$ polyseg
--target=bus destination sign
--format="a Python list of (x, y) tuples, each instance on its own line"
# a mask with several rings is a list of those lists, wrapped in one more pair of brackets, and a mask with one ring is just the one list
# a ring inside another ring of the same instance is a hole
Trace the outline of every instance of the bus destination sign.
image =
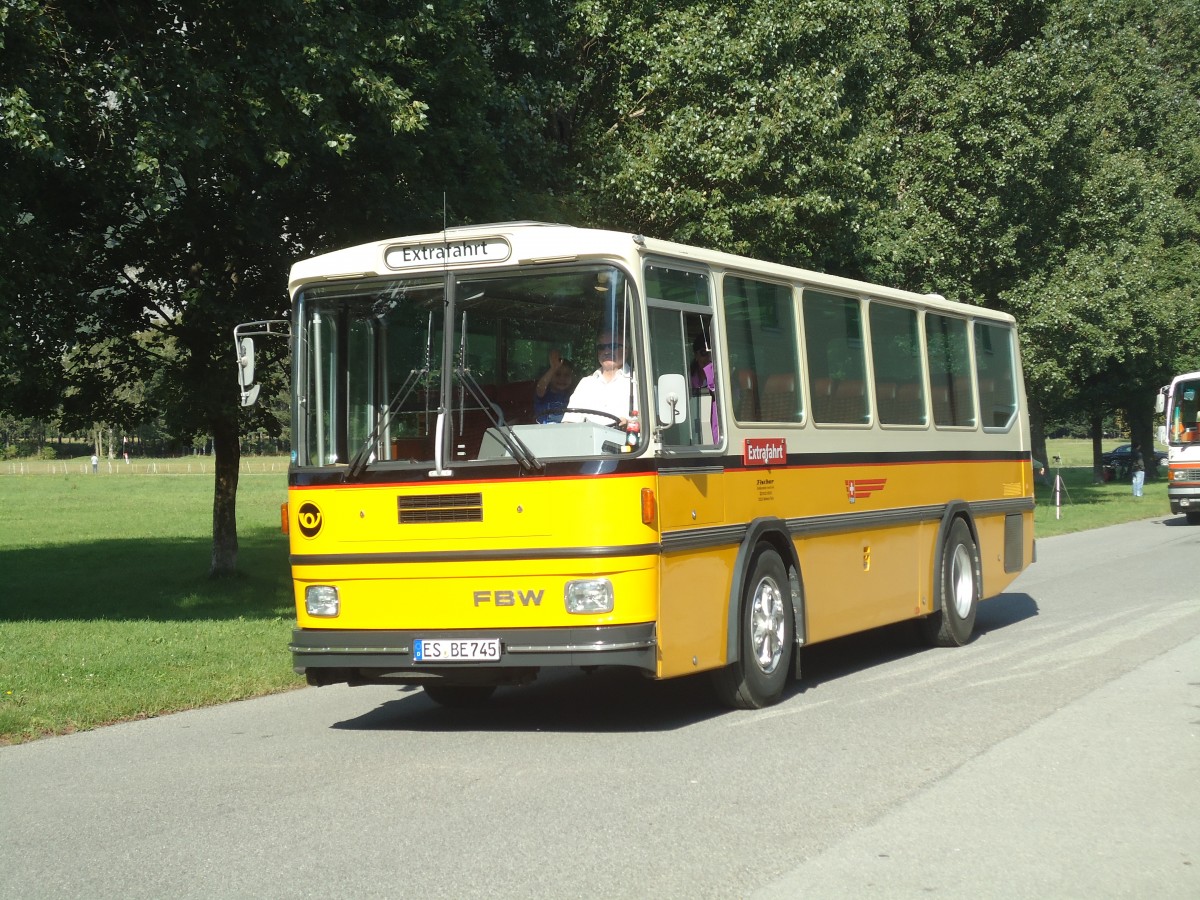
[(441, 241), (388, 247), (384, 254), (386, 263), (390, 269), (400, 269), (466, 262), (502, 262), (508, 259), (512, 248), (504, 238), (489, 237), (469, 240)]

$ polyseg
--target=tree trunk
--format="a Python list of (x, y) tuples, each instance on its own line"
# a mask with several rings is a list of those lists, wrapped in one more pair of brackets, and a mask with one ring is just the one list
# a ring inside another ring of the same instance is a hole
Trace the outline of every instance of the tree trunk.
[[(1047, 442), (1045, 433), (1044, 420), (1040, 406), (1035, 400), (1027, 399), (1030, 425), (1030, 434), (1032, 457), (1040, 461), (1047, 467), (1051, 466), (1051, 461), (1048, 456)], [(1035, 470), (1034, 476), (1039, 475)]]
[(1158, 468), (1155, 457), (1153, 400), (1151, 396), (1146, 402), (1137, 404), (1133, 410), (1127, 410), (1126, 415), (1129, 422), (1131, 440), (1139, 444), (1142, 452), (1145, 469), (1145, 481), (1158, 480)]
[(236, 498), (240, 466), (240, 444), (235, 411), (233, 416), (218, 416), (213, 423), (213, 436), (215, 479), (213, 514), (213, 536), (210, 577), (226, 577), (235, 574), (237, 565), (238, 545), (236, 518)]
[(1103, 438), (1103, 415), (1094, 412), (1089, 418), (1089, 429), (1092, 441), (1093, 479), (1093, 483), (1098, 484), (1103, 482), (1102, 442)]

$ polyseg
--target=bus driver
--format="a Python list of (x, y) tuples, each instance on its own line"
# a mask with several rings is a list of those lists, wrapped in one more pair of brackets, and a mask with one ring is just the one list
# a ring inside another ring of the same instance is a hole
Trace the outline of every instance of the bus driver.
[(610, 415), (599, 416), (581, 412), (567, 412), (563, 416), (562, 422), (575, 422), (590, 421), (605, 425), (627, 428), (633, 393), (632, 375), (624, 362), (624, 344), (622, 339), (608, 330), (600, 334), (596, 347), (599, 366), (593, 373), (581, 379), (571, 395), (568, 407), (575, 410), (592, 410)]

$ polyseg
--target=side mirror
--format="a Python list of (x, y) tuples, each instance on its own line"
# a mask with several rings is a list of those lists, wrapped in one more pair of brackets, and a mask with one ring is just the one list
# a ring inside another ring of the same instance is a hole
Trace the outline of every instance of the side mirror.
[(252, 337), (241, 337), (238, 344), (239, 382), (244, 388), (254, 382), (254, 343)]
[(246, 407), (254, 405), (258, 398), (260, 390), (260, 385), (254, 383), (255, 366), (254, 361), (254, 343), (251, 337), (236, 338), (236, 345), (238, 361), (238, 383), (241, 390), (241, 406)]
[(238, 367), (238, 383), (240, 390), (240, 403), (244, 408), (254, 405), (260, 394), (260, 385), (254, 383), (255, 368), (253, 339), (248, 334), (289, 337), (290, 328), (287, 320), (271, 320), (244, 323), (237, 325), (234, 329), (235, 350)]
[(687, 382), (683, 374), (665, 374), (659, 377), (657, 384), (657, 418), (659, 426), (666, 427), (685, 422), (687, 418), (688, 396)]
[(1156, 396), (1155, 405), (1155, 413), (1161, 413), (1165, 412), (1165, 395), (1168, 388), (1161, 388)]

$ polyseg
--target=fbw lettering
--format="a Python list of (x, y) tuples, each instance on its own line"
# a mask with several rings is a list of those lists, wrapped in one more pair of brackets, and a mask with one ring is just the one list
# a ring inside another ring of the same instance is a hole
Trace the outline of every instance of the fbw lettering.
[(474, 592), (473, 597), (475, 607), (490, 603), (496, 607), (514, 607), (518, 602), (523, 606), (540, 606), (544, 594), (543, 590), (530, 591), (518, 590), (501, 590), (495, 591), (482, 590)]

